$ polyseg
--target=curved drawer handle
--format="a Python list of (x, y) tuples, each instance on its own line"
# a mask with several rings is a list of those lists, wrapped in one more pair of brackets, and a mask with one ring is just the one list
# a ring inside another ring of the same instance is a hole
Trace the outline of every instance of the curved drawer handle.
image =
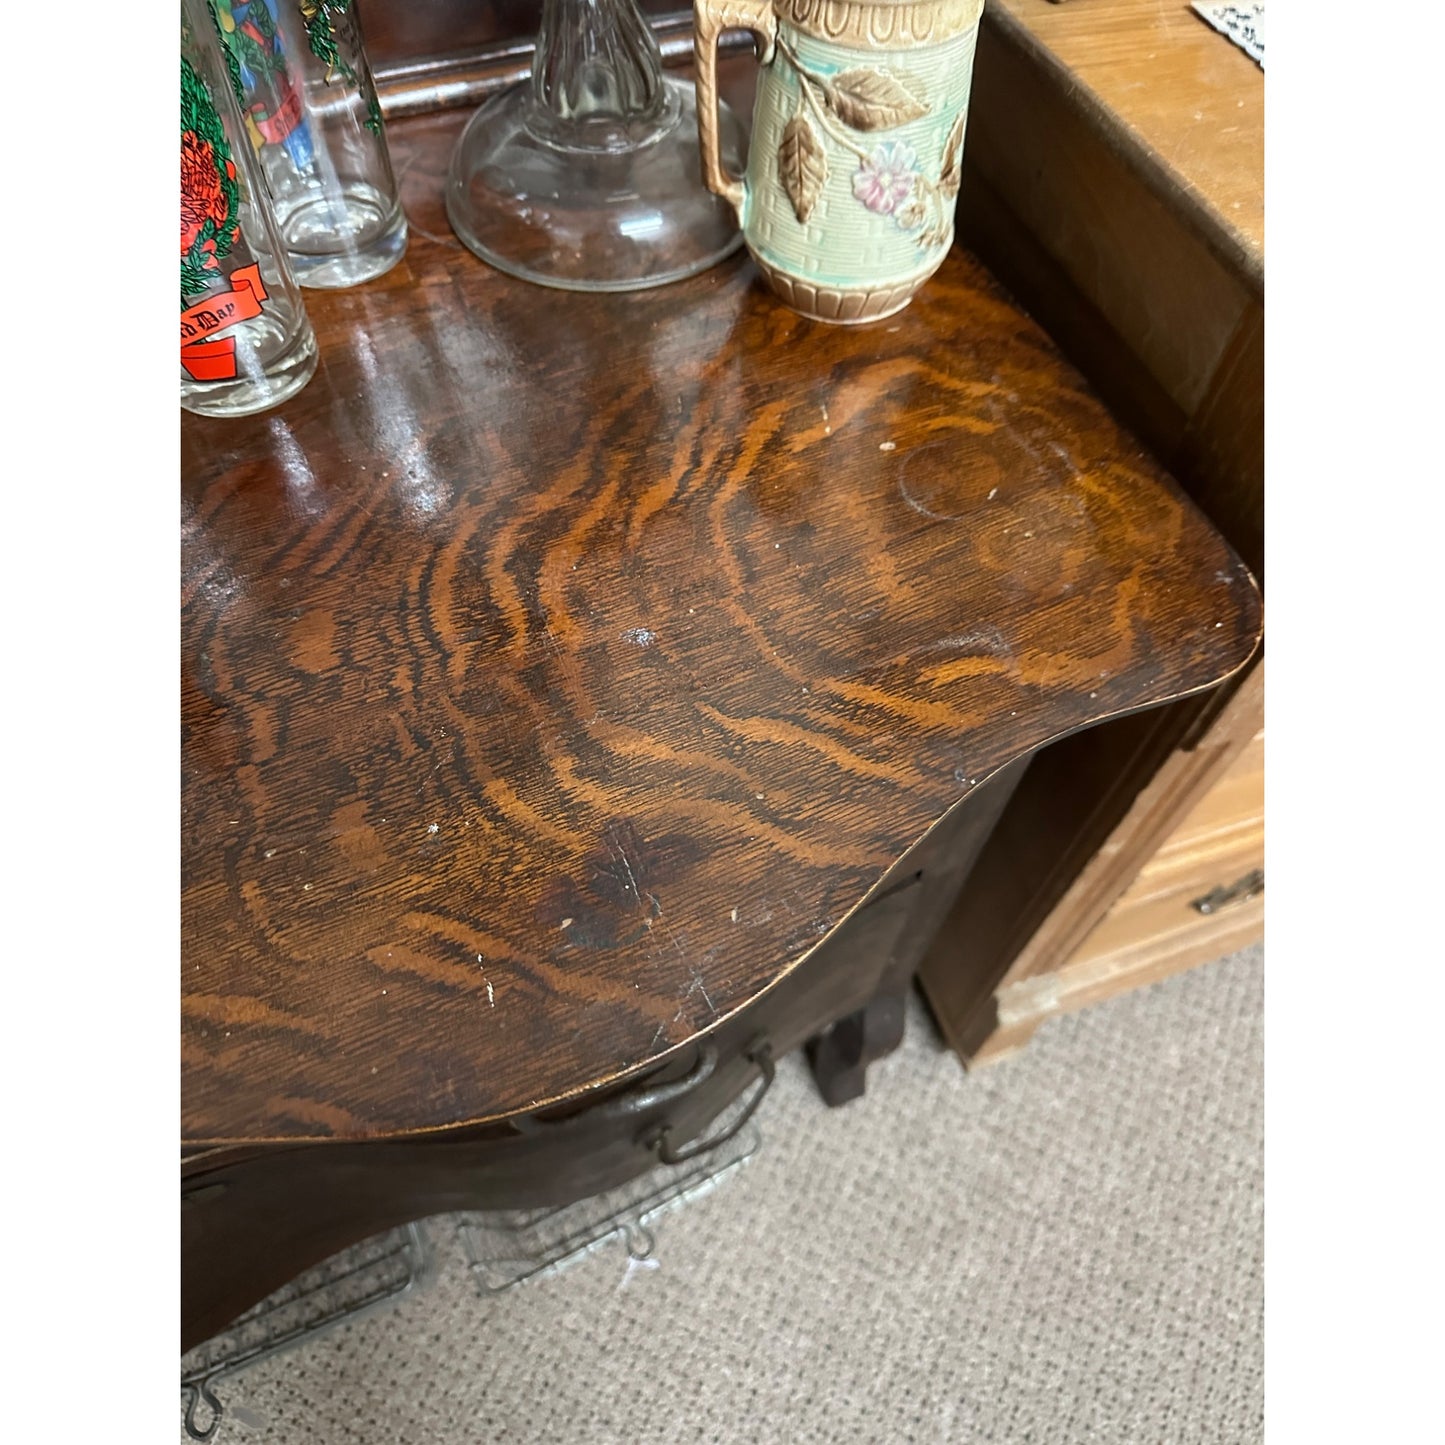
[(535, 1134), (564, 1128), (586, 1120), (589, 1124), (628, 1119), (678, 1101), (692, 1092), (709, 1079), (717, 1067), (718, 1057), (715, 1047), (709, 1044), (700, 1047), (697, 1063), (683, 1078), (647, 1089), (614, 1097), (578, 1113), (559, 1120), (539, 1120), (527, 1115), (514, 1121), (514, 1126), (522, 1133)]
[(670, 1143), (671, 1125), (663, 1124), (649, 1133), (644, 1140), (647, 1147), (655, 1149), (661, 1162), (668, 1165), (681, 1164), (719, 1147), (735, 1137), (756, 1111), (776, 1077), (770, 1042), (759, 1036), (750, 1047), (744, 1056), (760, 1070), (760, 1084), (746, 1107), (733, 1123), (716, 1136), (693, 1141), (676, 1148)]

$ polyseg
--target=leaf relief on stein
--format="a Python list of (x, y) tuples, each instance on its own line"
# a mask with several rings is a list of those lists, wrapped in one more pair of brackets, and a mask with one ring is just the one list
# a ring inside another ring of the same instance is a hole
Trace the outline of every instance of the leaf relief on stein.
[(824, 134), (856, 160), (851, 189), (855, 200), (874, 213), (891, 217), (899, 228), (912, 233), (920, 248), (944, 244), (951, 234), (953, 206), (960, 187), (965, 115), (961, 110), (948, 133), (937, 179), (923, 172), (914, 148), (902, 139), (880, 140), (870, 146), (859, 141), (929, 115), (931, 107), (911, 89), (909, 81), (880, 68), (856, 66), (827, 77), (807, 66), (781, 36), (776, 40), (777, 52), (799, 80), (799, 109), (785, 126), (777, 157), (779, 179), (800, 224), (810, 219), (829, 174)]

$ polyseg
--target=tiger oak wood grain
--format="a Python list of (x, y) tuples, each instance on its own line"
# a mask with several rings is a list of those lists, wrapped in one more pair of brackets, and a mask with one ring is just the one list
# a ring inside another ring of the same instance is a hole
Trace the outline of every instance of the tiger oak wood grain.
[(1110, 716), (1213, 685), (1246, 661), (1260, 634), (1258, 591), (1243, 564), (974, 260), (958, 250), (906, 313), (868, 328), (827, 328), (772, 302), (745, 259), (649, 294), (592, 297), (538, 289), (491, 272), (453, 240), (441, 208), (442, 176), (465, 111), (402, 120), (388, 130), (413, 233), (405, 261), (357, 291), (306, 295), (322, 356), (315, 380), (287, 405), (256, 418), (183, 420), (182, 803), (182, 1142), (378, 1140), (529, 1112), (658, 1064), (748, 1005), (827, 939), (900, 856), (993, 771), (1048, 740)]

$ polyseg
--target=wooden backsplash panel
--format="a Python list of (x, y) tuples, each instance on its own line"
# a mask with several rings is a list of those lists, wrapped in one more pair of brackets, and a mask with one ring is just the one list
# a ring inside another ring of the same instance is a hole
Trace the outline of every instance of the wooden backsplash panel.
[[(536, 36), (542, 13), (541, 0), (365, 0), (360, 8), (369, 58), (375, 68), (383, 70), (432, 58), (459, 56), (510, 41), (529, 40)], [(650, 16), (689, 13), (674, 0), (641, 0), (641, 9)]]

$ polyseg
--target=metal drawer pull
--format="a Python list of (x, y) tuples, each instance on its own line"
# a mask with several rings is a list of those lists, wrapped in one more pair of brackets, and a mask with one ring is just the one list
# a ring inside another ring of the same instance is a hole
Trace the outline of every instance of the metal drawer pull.
[(1211, 915), (1232, 904), (1243, 902), (1258, 896), (1264, 890), (1264, 871), (1256, 868), (1230, 886), (1220, 886), (1209, 893), (1192, 901), (1190, 906), (1202, 915)]
[(664, 1124), (650, 1132), (645, 1138), (646, 1147), (655, 1149), (661, 1162), (668, 1165), (681, 1164), (719, 1147), (733, 1138), (753, 1116), (772, 1084), (776, 1072), (770, 1042), (760, 1037), (754, 1041), (744, 1056), (760, 1070), (760, 1083), (743, 1112), (717, 1136), (693, 1141), (676, 1148), (670, 1144), (671, 1125)]
[(716, 1049), (711, 1045), (700, 1046), (697, 1063), (683, 1078), (647, 1089), (610, 1098), (592, 1107), (558, 1120), (543, 1120), (528, 1116), (518, 1118), (513, 1122), (520, 1133), (535, 1134), (563, 1128), (584, 1119), (590, 1124), (600, 1121), (625, 1120), (636, 1115), (647, 1113), (685, 1097), (708, 1080), (716, 1069), (718, 1058)]

